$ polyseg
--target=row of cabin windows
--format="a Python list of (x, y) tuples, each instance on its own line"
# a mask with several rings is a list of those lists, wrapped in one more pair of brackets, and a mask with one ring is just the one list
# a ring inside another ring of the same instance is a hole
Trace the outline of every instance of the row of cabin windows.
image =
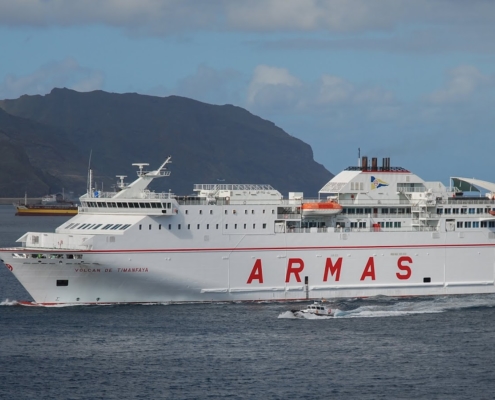
[(371, 214), (372, 212), (376, 214), (378, 211), (378, 209), (381, 214), (410, 214), (411, 212), (411, 208), (377, 208), (373, 209), (371, 208), (344, 208), (343, 210), (343, 214)]
[[(248, 229), (248, 224), (242, 224), (242, 228), (241, 228), (241, 224), (235, 224), (231, 224), (231, 229), (233, 225), (233, 229), (238, 229), (238, 225), (239, 225), (239, 229), (243, 229)], [(197, 231), (201, 229), (201, 224), (197, 224), (196, 227)], [(262, 227), (262, 229), (266, 229), (267, 224), (263, 222)], [(182, 225), (178, 223), (177, 228), (179, 231), (182, 227)], [(191, 224), (187, 224), (187, 228), (188, 230), (192, 229)], [(206, 229), (209, 230), (210, 228), (210, 224), (205, 224)], [(220, 224), (215, 224), (215, 228), (213, 229), (219, 229)], [(148, 227), (149, 230), (152, 230), (152, 224), (149, 224)], [(169, 224), (168, 227), (169, 230), (172, 230), (172, 224)], [(229, 224), (225, 224), (225, 229), (229, 229)], [(252, 229), (256, 229), (256, 224), (252, 224)], [(160, 230), (162, 229), (162, 225), (160, 224), (159, 223), (158, 228)], [(142, 226), (140, 223), (139, 228), (139, 230), (142, 230)]]
[[(245, 215), (249, 214), (249, 210), (245, 209), (244, 212)], [(231, 210), (232, 214), (237, 214), (237, 210)], [(199, 212), (200, 215), (202, 215), (204, 210), (200, 209)], [(210, 209), (209, 212), (210, 215), (213, 214), (213, 210)], [(228, 210), (226, 208), (223, 213), (228, 214)], [(255, 214), (255, 210), (251, 210), (250, 214)], [(189, 210), (185, 210), (185, 214), (189, 214)], [(265, 214), (266, 212), (265, 208), (264, 210), (263, 208), (262, 213)], [(272, 208), (271, 213), (274, 214), (275, 212), (274, 208), (273, 210)]]
[(441, 215), (442, 214), (479, 214), (488, 213), (493, 210), (492, 209), (488, 207), (489, 208), (438, 208), (437, 210), (437, 214)]
[(82, 259), (84, 255), (80, 254), (38, 254), (34, 253), (30, 254), (22, 254), (16, 253), (15, 255), (14, 253), (14, 258), (26, 258), (47, 259), (64, 259), (62, 258), (71, 259)]
[(130, 227), (132, 225), (130, 224), (108, 224), (104, 225), (100, 223), (101, 224), (89, 223), (83, 224), (75, 223), (71, 223), (64, 228), (67, 229), (90, 229), (94, 230), (98, 229), (107, 230), (124, 230)]
[[(378, 222), (379, 226), (383, 228), (401, 228), (401, 222), (392, 222), (384, 221), (382, 222)], [(350, 228), (365, 228), (367, 227), (366, 222), (350, 222)], [(338, 228), (344, 228), (346, 227), (344, 222), (340, 222), (335, 226)]]
[(172, 203), (148, 202), (82, 202), (82, 207), (105, 208), (136, 208), (149, 209), (153, 208), (158, 209), (172, 209)]
[(457, 228), (479, 228), (481, 225), (481, 228), (487, 228), (485, 227), (494, 228), (495, 226), (495, 221), (457, 221)]

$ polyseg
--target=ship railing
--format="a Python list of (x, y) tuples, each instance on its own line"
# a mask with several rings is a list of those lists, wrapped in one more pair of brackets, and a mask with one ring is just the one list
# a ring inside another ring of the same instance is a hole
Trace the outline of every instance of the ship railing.
[(403, 193), (418, 193), (425, 192), (428, 190), (424, 187), (397, 187), (397, 191)]
[(337, 215), (351, 218), (359, 218), (363, 219), (370, 218), (409, 218), (411, 217), (411, 213), (403, 212), (405, 213), (370, 213), (372, 214), (366, 213), (367, 214), (361, 213), (351, 213), (348, 212), (339, 214)]
[(381, 200), (363, 199), (341, 200), (343, 199), (339, 200), (338, 199), (338, 203), (344, 206), (347, 205), (352, 205), (367, 206), (367, 205), (371, 207), (379, 205), (394, 206), (404, 206), (414, 204), (409, 200), (387, 200), (379, 199)]
[(194, 184), (194, 191), (200, 191), (205, 190), (212, 191), (229, 190), (227, 191), (238, 190), (250, 190), (250, 191), (254, 190), (258, 191), (269, 190), (274, 190), (273, 186), (266, 184)]
[(485, 205), (488, 206), (492, 207), (495, 205), (495, 201), (494, 200), (490, 200), (487, 198), (480, 197), (482, 198), (460, 199), (455, 199), (441, 200), (437, 202), (437, 204), (452, 205), (461, 205), (465, 204), (467, 205), (471, 204), (481, 206)]
[[(169, 192), (165, 192), (159, 193), (145, 190), (139, 193), (138, 196), (130, 198), (131, 197), (123, 197), (118, 200), (129, 200), (150, 199), (171, 199), (175, 197), (175, 194)], [(87, 194), (81, 196), (81, 199), (86, 199), (90, 198), (94, 199), (103, 198), (111, 198), (116, 197), (114, 196), (120, 192), (109, 192), (95, 191), (88, 196)]]
[(327, 227), (320, 228), (314, 227), (307, 228), (287, 227), (286, 233), (345, 233), (368, 232), (435, 232), (439, 230), (439, 227), (423, 226), (411, 226), (409, 227), (375, 227), (357, 228), (343, 227), (345, 228)]

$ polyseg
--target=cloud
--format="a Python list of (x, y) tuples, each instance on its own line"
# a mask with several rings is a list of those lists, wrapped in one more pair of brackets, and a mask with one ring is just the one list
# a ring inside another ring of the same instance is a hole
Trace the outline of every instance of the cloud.
[(187, 76), (178, 81), (174, 87), (170, 88), (160, 85), (154, 87), (147, 91), (148, 94), (162, 96), (177, 95), (192, 98), (197, 100), (214, 104), (223, 104), (228, 103), (237, 104), (242, 101), (240, 90), (241, 92), (244, 77), (239, 71), (232, 69), (225, 69), (217, 70), (204, 64), (199, 66), (194, 74)]
[(297, 102), (297, 94), (302, 85), (301, 81), (295, 77), (291, 75), (287, 69), (263, 65), (258, 65), (255, 69), (250, 83), (247, 90), (247, 104), (252, 107), (271, 108), (285, 107), (289, 105), (295, 106)]
[(20, 77), (10, 74), (6, 76), (0, 86), (0, 99), (15, 98), (25, 94), (44, 94), (48, 93), (55, 87), (66, 87), (81, 91), (90, 91), (103, 88), (104, 76), (102, 72), (81, 66), (72, 58), (67, 58), (61, 61), (48, 63), (44, 65), (29, 75), (20, 76)]
[(478, 96), (483, 90), (494, 86), (495, 82), (495, 77), (482, 74), (476, 67), (469, 65), (463, 65), (453, 69), (448, 72), (449, 78), (444, 88), (435, 91), (426, 97), (428, 101), (435, 104), (456, 103), (469, 100), (475, 92)]
[(418, 24), (449, 27), (454, 30), (466, 31), (476, 29), (478, 33), (488, 38), (493, 36), (494, 28), (495, 2), (488, 0), (459, 1), (451, 0), (414, 0), (305, 0), (210, 0), (206, 1), (186, 0), (87, 0), (83, 1), (61, 0), (18, 0), (0, 2), (0, 24), (7, 26), (28, 26), (41, 27), (101, 24), (121, 28), (131, 32), (155, 35), (163, 35), (194, 30), (266, 32), (280, 31), (291, 32), (310, 32), (314, 31), (347, 32), (391, 31), (403, 24)]
[[(374, 108), (373, 114), (376, 116), (390, 114), (390, 107), (397, 102), (393, 93), (379, 87), (373, 87), (361, 85), (356, 85), (344, 78), (324, 73), (316, 82), (305, 82), (294, 76), (285, 68), (263, 65), (259, 65), (255, 69), (250, 83), (247, 90), (246, 105), (251, 109), (268, 113), (281, 112), (288, 113), (325, 113), (332, 109), (343, 107), (363, 107)], [(378, 107), (386, 106), (389, 110), (378, 111)]]

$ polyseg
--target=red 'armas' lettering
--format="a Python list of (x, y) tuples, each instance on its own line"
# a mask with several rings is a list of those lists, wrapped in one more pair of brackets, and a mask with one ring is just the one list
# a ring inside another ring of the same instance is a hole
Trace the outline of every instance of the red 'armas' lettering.
[[(294, 274), (295, 277), (297, 282), (301, 282), (301, 279), (299, 274), (303, 271), (304, 267), (304, 262), (302, 259), (298, 258), (292, 258), (288, 260), (288, 265), (286, 274), (286, 278), (285, 283), (289, 283), (291, 274)], [(300, 266), (296, 267), (295, 268), (294, 264), (298, 264)]]
[(401, 280), (406, 280), (410, 278), (412, 274), (412, 270), (411, 270), (410, 266), (402, 264), (405, 262), (412, 264), (413, 262), (412, 258), (408, 256), (403, 256), (398, 259), (397, 265), (400, 270), (404, 272), (404, 274), (396, 273), (397, 278)]
[(257, 259), (254, 265), (250, 275), (248, 279), (247, 284), (251, 284), (253, 280), (258, 280), (259, 283), (263, 283), (263, 276), (261, 259)]
[(329, 273), (330, 271), (331, 276), (335, 276), (335, 280), (337, 283), (340, 279), (340, 277), (342, 262), (342, 257), (339, 257), (334, 266), (331, 258), (327, 258), (325, 268), (323, 280), (325, 282), (327, 282)]
[(368, 277), (370, 277), (374, 282), (375, 278), (375, 272), (374, 261), (374, 257), (369, 257), (368, 261), (361, 277), (360, 280), (363, 281)]

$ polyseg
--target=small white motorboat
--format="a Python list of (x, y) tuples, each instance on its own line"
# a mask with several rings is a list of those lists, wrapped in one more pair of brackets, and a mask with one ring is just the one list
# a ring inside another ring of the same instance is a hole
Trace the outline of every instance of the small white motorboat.
[(334, 316), (334, 310), (333, 310), (329, 307), (321, 302), (315, 301), (314, 303), (298, 310), (291, 310), (296, 317), (299, 312), (301, 316), (302, 315), (307, 314), (312, 314), (318, 316), (327, 316), (325, 317)]

